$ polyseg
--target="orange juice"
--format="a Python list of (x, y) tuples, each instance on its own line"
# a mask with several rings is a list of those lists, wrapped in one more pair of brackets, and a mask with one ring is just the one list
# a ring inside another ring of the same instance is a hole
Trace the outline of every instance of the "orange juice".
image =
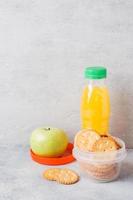
[[(82, 128), (85, 129), (89, 128), (96, 131), (101, 135), (105, 135), (108, 134), (109, 130), (110, 107), (110, 102), (109, 93), (107, 88), (105, 84), (106, 70), (105, 68), (99, 67), (90, 67), (92, 68), (87, 68), (86, 71), (92, 70), (90, 71), (92, 72), (88, 72), (86, 76), (87, 76), (88, 79), (91, 78), (91, 80), (85, 87), (82, 94), (81, 103), (81, 118)], [(98, 76), (100, 74), (102, 74), (102, 77), (101, 75), (99, 79)], [(95, 76), (93, 76), (91, 75), (95, 74)]]

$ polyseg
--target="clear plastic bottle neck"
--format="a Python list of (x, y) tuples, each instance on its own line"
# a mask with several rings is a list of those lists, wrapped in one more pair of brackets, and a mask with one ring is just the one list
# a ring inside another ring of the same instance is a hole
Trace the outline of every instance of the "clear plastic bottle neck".
[(87, 81), (88, 85), (95, 86), (103, 87), (104, 86), (105, 88), (106, 84), (106, 78), (102, 78), (104, 79), (88, 79)]

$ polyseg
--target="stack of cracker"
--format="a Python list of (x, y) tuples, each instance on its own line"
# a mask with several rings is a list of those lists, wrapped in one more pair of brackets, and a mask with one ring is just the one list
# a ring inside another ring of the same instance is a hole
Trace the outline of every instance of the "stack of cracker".
[[(103, 181), (106, 181), (115, 179), (119, 173), (119, 164), (111, 162), (107, 163), (106, 162), (102, 162), (102, 158), (103, 160), (104, 158), (105, 153), (107, 156), (107, 152), (115, 152), (121, 148), (121, 147), (115, 139), (115, 138), (110, 135), (101, 135), (94, 131), (90, 130), (86, 129), (88, 130), (82, 130), (76, 134), (74, 142), (74, 146), (78, 148), (80, 151), (81, 152), (85, 152), (86, 156), (88, 155), (86, 154), (96, 157), (102, 154), (100, 162), (97, 162), (97, 160), (98, 159), (94, 159), (94, 162), (91, 162), (82, 160), (82, 162), (80, 162), (80, 166), (83, 171), (84, 171), (90, 176), (95, 179)], [(116, 155), (114, 154), (110, 154), (114, 156)]]
[(73, 184), (79, 181), (79, 177), (77, 173), (74, 171), (67, 168), (50, 168), (46, 170), (45, 170), (43, 174), (43, 177), (48, 180), (51, 181), (55, 181), (61, 184), (63, 184), (68, 185)]

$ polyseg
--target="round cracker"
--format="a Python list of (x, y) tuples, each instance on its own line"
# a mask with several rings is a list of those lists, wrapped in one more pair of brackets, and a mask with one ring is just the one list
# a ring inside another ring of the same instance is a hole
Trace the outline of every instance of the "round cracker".
[(56, 168), (51, 168), (46, 170), (45, 170), (43, 174), (43, 177), (48, 180), (55, 181), (56, 181), (59, 174), (61, 170), (62, 169)]
[(116, 170), (116, 167), (114, 167), (112, 168), (101, 171), (96, 169), (97, 170), (89, 170), (91, 174), (92, 173), (94, 176), (96, 174), (98, 176), (107, 176), (113, 173), (111, 172)]
[(72, 170), (68, 169), (61, 169), (61, 170), (57, 178), (57, 182), (62, 184), (66, 184), (67, 185), (76, 183), (79, 179), (79, 177), (77, 173)]
[(117, 147), (117, 149), (120, 149), (121, 147), (119, 143), (118, 145), (118, 143), (115, 139), (115, 138), (110, 135), (111, 136), (107, 136), (110, 138), (116, 143)]
[(101, 137), (100, 139), (95, 142), (92, 148), (94, 152), (102, 152), (109, 151), (113, 151), (118, 149), (118, 146), (114, 139), (113, 139), (110, 137)]
[(107, 173), (113, 169), (114, 167), (114, 165), (110, 164), (112, 165), (101, 166), (103, 165), (88, 165), (86, 169), (87, 169), (91, 172), (95, 172), (103, 174), (103, 173)]
[(100, 135), (96, 132), (89, 129), (85, 129), (87, 130), (83, 130), (79, 132), (78, 132), (75, 138), (75, 143), (74, 141), (75, 146), (77, 146), (80, 150), (85, 151), (90, 151), (94, 150), (92, 149), (95, 142), (100, 139)]
[(100, 180), (101, 179), (106, 179), (104, 180), (112, 179), (116, 176), (117, 172), (117, 170), (115, 167), (109, 171), (104, 173), (100, 173), (96, 171), (94, 172), (88, 171), (90, 170), (87, 171), (90, 176), (92, 177)]

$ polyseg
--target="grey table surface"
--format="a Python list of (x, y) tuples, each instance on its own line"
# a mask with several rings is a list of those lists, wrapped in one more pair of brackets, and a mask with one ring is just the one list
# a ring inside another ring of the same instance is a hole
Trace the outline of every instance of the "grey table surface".
[[(81, 176), (81, 178), (79, 182), (73, 185), (62, 185), (55, 182), (47, 181), (42, 178), (42, 172), (49, 166), (44, 166), (39, 164), (32, 161), (29, 155), (29, 147), (21, 145), (8, 145), (4, 144), (0, 146), (0, 200), (22, 200), (20, 199), (27, 200), (37, 200), (35, 199), (42, 200), (72, 200), (77, 199), (84, 200), (85, 199), (94, 200), (100, 199), (105, 200), (114, 200), (118, 199), (125, 200), (125, 199), (132, 200), (133, 198), (133, 191), (132, 187), (133, 183), (133, 150), (128, 150), (128, 154), (124, 162), (122, 167), (120, 176), (118, 180), (113, 182), (107, 183), (97, 183), (90, 180), (86, 177)], [(77, 162), (72, 163), (61, 167), (68, 167), (80, 173)]]

